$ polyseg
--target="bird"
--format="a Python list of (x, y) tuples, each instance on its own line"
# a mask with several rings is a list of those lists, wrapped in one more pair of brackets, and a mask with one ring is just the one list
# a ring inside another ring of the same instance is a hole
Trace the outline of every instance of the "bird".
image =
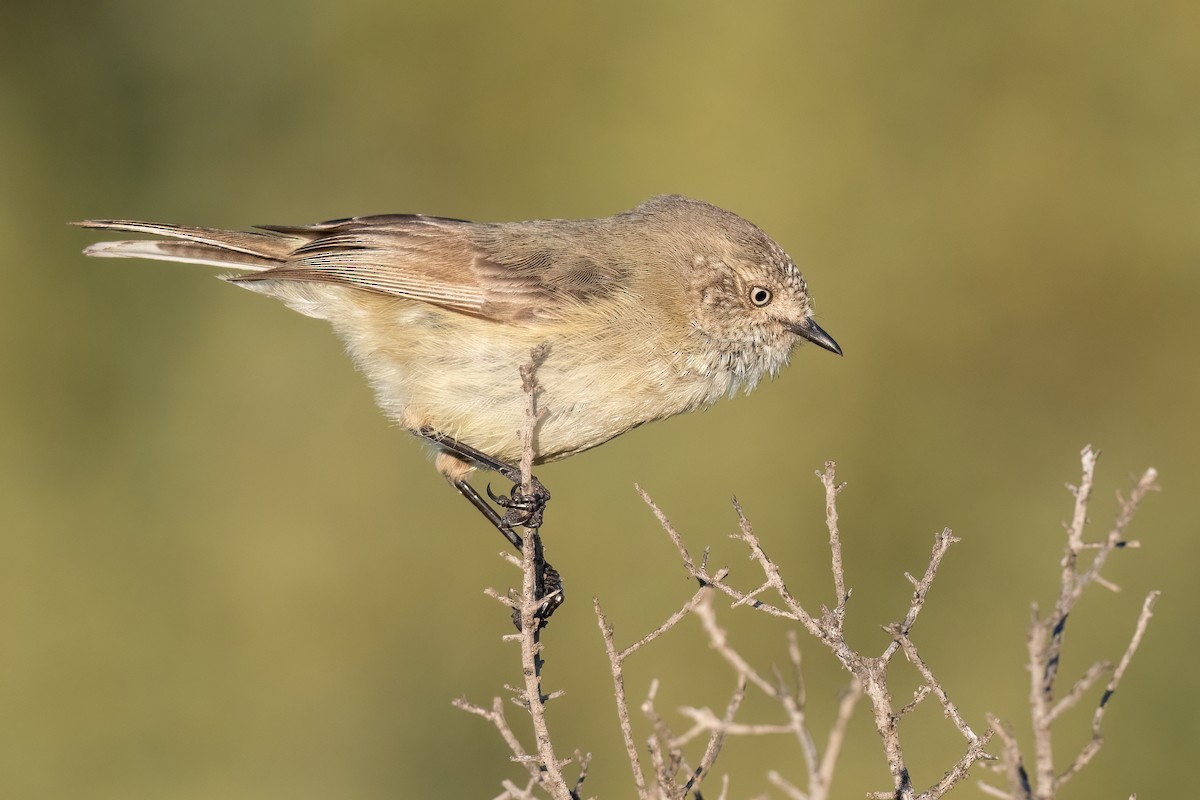
[[(703, 408), (740, 390), (748, 391), (787, 364), (795, 345), (807, 341), (841, 356), (841, 347), (816, 321), (806, 280), (790, 256), (762, 229), (728, 210), (679, 195), (660, 195), (610, 217), (486, 223), (417, 214), (359, 216), (306, 225), (264, 225), (248, 231), (125, 220), (90, 220), (73, 223), (84, 228), (155, 235), (161, 238), (97, 242), (83, 250), (90, 257), (150, 259), (208, 265), (233, 271), (220, 277), (238, 286), (276, 298), (300, 313), (328, 321), (371, 386), (378, 404), (389, 418), (432, 444), (439, 472), (505, 533), (467, 479), (479, 466), (497, 470), (516, 483), (528, 398), (518, 371), (537, 348), (540, 418), (533, 445), (534, 465), (584, 452), (646, 423)], [(513, 493), (509, 506), (531, 505)]]

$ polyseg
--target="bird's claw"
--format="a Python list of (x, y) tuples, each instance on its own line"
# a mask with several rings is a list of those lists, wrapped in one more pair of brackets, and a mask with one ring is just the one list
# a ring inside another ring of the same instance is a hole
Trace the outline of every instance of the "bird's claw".
[[(540, 567), (539, 584), (536, 590), (536, 599), (543, 602), (534, 612), (534, 617), (538, 631), (546, 627), (550, 617), (564, 601), (565, 597), (560, 574), (548, 562), (541, 560)], [(521, 609), (515, 608), (512, 614), (512, 620), (517, 630), (521, 631)]]
[(515, 484), (508, 494), (496, 494), (489, 483), (486, 488), (486, 492), (490, 499), (506, 511), (504, 521), (510, 525), (537, 528), (541, 525), (545, 505), (550, 498), (550, 494), (536, 477), (530, 477), (530, 493), (523, 492), (520, 484)]

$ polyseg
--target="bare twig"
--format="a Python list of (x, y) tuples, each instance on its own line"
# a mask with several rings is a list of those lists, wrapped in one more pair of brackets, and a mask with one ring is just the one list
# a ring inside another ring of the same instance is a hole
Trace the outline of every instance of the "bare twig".
[(711, 728), (711, 733), (708, 743), (697, 767), (682, 789), (684, 793), (698, 787), (711, 769), (720, 751), (726, 736), (734, 726), (733, 719), (737, 711), (744, 699), (747, 686), (745, 679), (739, 676), (735, 689), (727, 705), (724, 716)]
[(623, 657), (616, 647), (613, 627), (604, 614), (598, 599), (594, 599), (594, 608), (609, 659), (618, 714), (619, 723), (639, 798), (648, 798), (649, 796), (641, 765), (638, 749), (633, 737), (633, 728), (629, 713), (624, 682)]
[(527, 531), (523, 538), (523, 583), (520, 607), (520, 640), (524, 690), (521, 696), (530, 714), (541, 768), (545, 774), (542, 784), (556, 800), (570, 800), (571, 794), (556, 757), (545, 714), (545, 703), (549, 698), (541, 694), (541, 673), (542, 667), (539, 618), (537, 613), (545, 601), (536, 599), (536, 568), (534, 531)]
[[(505, 596), (489, 588), (487, 594), (512, 608), (519, 630), (518, 634), (503, 636), (504, 641), (517, 641), (520, 645), (523, 687), (512, 689), (516, 703), (528, 712), (533, 728), (536, 758), (528, 753), (506, 722), (499, 699), (495, 699), (491, 712), (462, 700), (455, 702), (456, 706), (490, 720), (497, 727), (513, 754), (513, 759), (526, 766), (535, 782), (555, 800), (577, 800), (579, 785), (586, 777), (585, 764), (573, 789), (568, 785), (561, 768), (564, 763), (556, 756), (545, 713), (545, 704), (559, 693), (543, 694), (541, 684), (543, 662), (540, 635), (543, 609), (558, 599), (555, 593), (539, 598), (539, 570), (544, 569), (538, 527), (541, 523), (536, 516), (523, 522), (522, 550), (519, 562), (522, 572), (522, 588), (519, 594)], [(522, 387), (528, 398), (527, 411), (520, 434), (523, 447), (520, 465), (522, 491), (528, 496), (534, 487), (531, 471), (534, 458), (536, 429), (545, 412), (536, 405), (540, 388), (536, 380), (536, 370), (546, 356), (547, 349), (544, 345), (532, 349), (528, 363), (520, 368)], [(525, 791), (505, 782), (505, 793), (513, 798), (531, 796), (532, 786)], [(511, 563), (517, 560), (506, 554), (502, 554)]]
[(579, 798), (583, 785), (586, 780), (592, 756), (590, 753), (584, 754), (580, 751), (576, 749), (574, 757), (574, 761), (579, 767), (579, 773), (571, 794), (572, 798)]
[[(798, 621), (815, 637), (827, 642), (836, 634), (828, 619), (818, 621), (806, 611), (788, 589), (782, 578), (779, 568), (767, 555), (738, 501), (734, 497), (733, 504), (738, 517), (740, 533), (734, 536), (746, 544), (750, 551), (751, 558), (758, 563), (767, 581), (757, 592), (763, 591), (769, 587), (778, 594), (792, 617)], [(837, 542), (834, 550), (840, 554), (840, 543), (837, 539), (836, 524), (831, 529), (831, 540)], [(835, 578), (835, 582), (844, 581), (844, 577)]]
[[(879, 797), (935, 799), (961, 781), (976, 762), (989, 757), (984, 748), (993, 733), (989, 730), (978, 736), (964, 720), (929, 666), (920, 657), (909, 635), (920, 613), (945, 554), (956, 539), (948, 529), (938, 533), (925, 574), (920, 580), (906, 575), (915, 588), (904, 620), (887, 628), (894, 637), (879, 657), (871, 657), (854, 650), (844, 638), (844, 619), (849, 592), (845, 580), (836, 499), (844, 485), (836, 482), (835, 465), (829, 461), (818, 475), (826, 491), (826, 514), (835, 597), (832, 609), (823, 607), (819, 617), (809, 613), (789, 590), (776, 563), (769, 557), (736, 499), (734, 505), (739, 521), (739, 533), (734, 536), (745, 544), (764, 576), (763, 583), (747, 592), (727, 583), (728, 570), (709, 573), (706, 560), (697, 565), (666, 516), (644, 492), (640, 492), (677, 548), (686, 570), (704, 586), (710, 586), (732, 599), (732, 607), (747, 606), (776, 617), (794, 620), (826, 646), (854, 677), (850, 694), (831, 734), (825, 757), (818, 762), (814, 744), (804, 722), (802, 685), (794, 695), (783, 690), (778, 675), (773, 682), (756, 670), (729, 644), (726, 632), (717, 623), (710, 598), (696, 605), (693, 610), (705, 627), (712, 646), (742, 679), (785, 707), (791, 721), (787, 726), (728, 726), (724, 733), (763, 733), (790, 730), (797, 735), (810, 778), (808, 795), (780, 777), (776, 785), (791, 787), (788, 794), (817, 798), (827, 796), (828, 786), (850, 713), (859, 696), (866, 695), (870, 701), (877, 729), (882, 741), (895, 788)], [(948, 715), (967, 741), (966, 752), (937, 783), (918, 793), (910, 779), (900, 741), (897, 721), (927, 694), (938, 697)], [(894, 711), (885, 674), (894, 655), (903, 650), (926, 682), (915, 701), (899, 712)], [(693, 711), (693, 722), (715, 725), (713, 713), (700, 714)], [(778, 598), (778, 604), (764, 598), (770, 593)], [(798, 670), (798, 647), (792, 661)]]
[[(521, 658), (524, 687), (519, 696), (530, 715), (541, 769), (544, 773), (542, 784), (555, 800), (571, 800), (572, 793), (561, 771), (560, 763), (555, 753), (545, 714), (545, 704), (549, 698), (541, 691), (541, 672), (544, 663), (541, 654), (539, 611), (552, 601), (551, 597), (538, 598), (538, 571), (542, 566), (538, 528), (530, 523), (525, 526), (522, 541), (522, 589), (518, 608), (519, 616)], [(532, 491), (532, 466), (534, 457), (536, 428), (546, 411), (537, 407), (537, 397), (541, 390), (536, 379), (536, 370), (547, 354), (547, 347), (543, 344), (532, 349), (529, 362), (520, 368), (523, 389), (528, 399), (527, 411), (521, 432), (522, 455), (520, 464), (522, 491), (528, 494)]]
[(983, 783), (978, 785), (985, 793), (1010, 800), (1033, 800), (1032, 788), (1030, 784), (1028, 775), (1024, 767), (1016, 739), (1010, 726), (1000, 720), (993, 715), (988, 715), (987, 719), (992, 730), (994, 730), (1002, 745), (1002, 754), (998, 768), (1003, 770), (1008, 778), (1009, 788), (1007, 792)]
[(1082, 697), (1101, 676), (1112, 669), (1112, 663), (1105, 661), (1094, 663), (1082, 677), (1078, 679), (1066, 695), (1048, 710), (1049, 721), (1054, 722), (1062, 713), (1076, 705)]
[[(1146, 597), (1132, 637), (1093, 714), (1090, 739), (1059, 775), (1055, 770), (1052, 726), (1065, 712), (1078, 705), (1103, 674), (1113, 668), (1107, 661), (1093, 664), (1056, 702), (1055, 691), (1067, 621), (1087, 586), (1095, 584), (1115, 591), (1117, 587), (1099, 573), (1113, 550), (1138, 546), (1125, 535), (1145, 494), (1157, 489), (1155, 469), (1146, 469), (1126, 498), (1118, 493), (1119, 511), (1107, 535), (1099, 542), (1085, 542), (1084, 536), (1098, 455), (1089, 445), (1081, 451), (1082, 476), (1078, 486), (1068, 486), (1074, 497), (1072, 517), (1067, 526), (1067, 542), (1060, 565), (1060, 586), (1054, 609), (1044, 618), (1034, 604), (1027, 642), (1030, 683), (1029, 700), (1033, 733), (1034, 765), (1032, 780), (1026, 771), (1016, 739), (1007, 725), (999, 728), (1004, 747), (1002, 754), (1012, 797), (1033, 800), (1052, 800), (1062, 786), (1093, 759), (1102, 746), (1101, 723), (1108, 704), (1142, 639), (1159, 593), (1155, 590)], [(1090, 564), (1081, 569), (1080, 558), (1084, 551), (1095, 551)]]
[[(666, 633), (711, 595), (712, 589), (702, 585), (667, 621), (628, 647), (621, 649), (616, 646), (613, 628), (604, 613), (598, 600), (594, 600), (594, 608), (609, 660), (620, 726), (639, 798), (657, 797), (656, 792), (665, 792), (665, 796), (675, 797), (696, 789), (710, 770), (724, 739), (724, 731), (714, 732), (712, 728), (694, 726), (693, 730), (681, 737), (673, 735), (654, 709), (653, 700), (658, 684), (653, 684), (642, 709), (654, 724), (655, 734), (647, 743), (650, 762), (656, 777), (654, 790), (647, 783), (633, 729), (625, 686), (624, 661), (638, 650)], [(680, 748), (705, 730), (710, 733), (710, 740), (696, 770), (689, 769)], [(730, 724), (744, 694), (744, 686), (741, 691), (736, 691), (725, 712)], [(680, 768), (686, 769), (691, 775), (681, 787), (674, 778)]]
[(507, 779), (500, 782), (505, 790), (493, 800), (536, 800), (536, 795), (532, 792), (537, 783), (537, 779), (531, 779), (525, 787), (520, 787)]
[(540, 771), (534, 759), (530, 758), (518, 738), (510, 728), (504, 714), (504, 704), (500, 697), (495, 697), (490, 710), (471, 703), (464, 698), (460, 698), (453, 701), (453, 705), (457, 708), (482, 717), (494, 725), (512, 752), (513, 760), (526, 766), (530, 773), (533, 780), (537, 781), (541, 779)]
[[(688, 573), (703, 585), (709, 585), (729, 596), (738, 604), (744, 604), (754, 599), (752, 596), (763, 589), (750, 593), (745, 593), (727, 584), (725, 580), (729, 573), (728, 569), (723, 568), (714, 573), (709, 573), (707, 569), (707, 552), (705, 558), (698, 566), (683, 543), (681, 535), (677, 532), (665, 514), (642, 488), (638, 485), (637, 490), (644, 501), (649, 506), (677, 549)], [(788, 619), (797, 620), (796, 615), (789, 611), (764, 603), (754, 602), (753, 606), (762, 612)]]
[[(794, 693), (787, 690), (777, 675), (774, 681), (767, 680), (730, 644), (727, 631), (717, 623), (712, 593), (710, 591), (694, 610), (709, 637), (710, 646), (731, 666), (739, 677), (739, 685), (751, 684), (782, 706), (788, 715), (787, 724), (733, 724), (730, 714), (722, 722), (709, 710), (683, 709), (698, 727), (720, 728), (725, 735), (740, 735), (793, 734), (799, 743), (809, 777), (809, 795), (793, 788), (801, 796), (816, 800), (827, 797), (837, 759), (853, 709), (862, 694), (861, 683), (854, 679), (839, 706), (839, 712), (829, 736), (824, 757), (820, 757), (817, 746), (807, 726), (803, 683), (800, 671), (800, 651), (794, 636), (789, 634), (789, 654), (796, 676), (797, 688)], [(778, 785), (787, 784), (777, 773)]]
[(1068, 767), (1057, 778), (1055, 782), (1056, 788), (1065, 783), (1082, 769), (1096, 754), (1102, 746), (1101, 723), (1109, 702), (1116, 690), (1132, 657), (1140, 645), (1160, 592), (1152, 590), (1145, 599), (1133, 635), (1094, 712), (1091, 727), (1092, 737)]
[(863, 694), (862, 684), (857, 677), (852, 677), (850, 684), (839, 703), (838, 714), (827, 738), (825, 754), (821, 759), (816, 779), (809, 778), (814, 800), (828, 796), (834, 772), (854, 709)]
[(825, 489), (826, 519), (830, 542), (832, 571), (835, 594), (835, 605), (830, 622), (835, 630), (840, 632), (844, 623), (845, 607), (850, 595), (846, 588), (836, 502), (836, 498), (845, 486), (845, 483), (837, 484), (835, 473), (835, 462), (827, 461), (824, 466), (824, 473), (817, 473)]
[[(597, 599), (594, 608), (610, 665), (619, 722), (638, 797), (642, 800), (680, 800), (692, 794), (697, 798), (725, 743), (732, 737), (787, 735), (796, 739), (807, 776), (807, 786), (772, 770), (767, 779), (791, 800), (828, 800), (837, 761), (855, 708), (862, 696), (867, 696), (894, 787), (867, 795), (880, 800), (936, 800), (964, 781), (978, 762), (997, 759), (986, 751), (994, 737), (1000, 748), (996, 770), (1004, 774), (1007, 788), (980, 783), (984, 794), (1011, 800), (1052, 800), (1059, 788), (1090, 763), (1102, 745), (1101, 726), (1105, 712), (1145, 634), (1159, 592), (1147, 595), (1128, 645), (1118, 663), (1096, 662), (1059, 698), (1054, 697), (1066, 622), (1087, 585), (1115, 588), (1100, 572), (1112, 550), (1138, 545), (1125, 536), (1140, 500), (1156, 487), (1154, 470), (1147, 470), (1127, 498), (1119, 496), (1120, 510), (1106, 537), (1097, 543), (1083, 540), (1095, 474), (1096, 454), (1088, 447), (1082, 452), (1083, 478), (1073, 490), (1075, 503), (1060, 568), (1060, 585), (1053, 611), (1042, 618), (1035, 607), (1028, 640), (1035, 758), (1033, 772), (1027, 771), (1012, 727), (990, 714), (980, 734), (972, 727), (914, 641), (912, 633), (948, 551), (958, 540), (948, 528), (936, 534), (925, 570), (919, 578), (903, 573), (914, 589), (902, 619), (885, 627), (891, 640), (876, 657), (859, 652), (847, 642), (844, 632), (848, 597), (837, 507), (840, 491), (832, 461), (818, 475), (824, 487), (834, 600), (818, 614), (810, 613), (790, 590), (735, 497), (739, 526), (734, 538), (742, 542), (763, 578), (750, 591), (731, 585), (729, 569), (710, 570), (707, 551), (696, 561), (664, 513), (639, 486), (638, 490), (675, 546), (687, 573), (700, 583), (696, 591), (660, 625), (630, 644), (618, 648), (614, 630)], [(725, 709), (683, 707), (678, 711), (690, 725), (678, 735), (655, 705), (660, 682), (653, 680), (641, 708), (653, 733), (641, 743), (637, 739), (627, 697), (625, 661), (694, 614), (707, 636), (711, 648), (732, 671), (736, 681)], [(554, 695), (542, 695), (538, 611), (548, 600), (535, 600), (536, 529), (526, 533), (521, 562), (524, 576), (521, 595), (493, 596), (516, 610), (522, 632), (508, 637), (521, 643), (524, 684), (513, 690), (516, 702), (530, 713), (536, 745), (528, 752), (506, 722), (498, 697), (490, 710), (459, 700), (455, 705), (491, 721), (530, 776), (526, 788), (504, 781), (504, 800), (523, 800), (543, 791), (557, 800), (578, 800), (590, 759), (575, 751), (580, 778), (569, 788), (554, 752), (543, 708)], [(822, 752), (808, 727), (801, 652), (794, 629), (786, 634), (791, 676), (777, 669), (761, 671), (735, 645), (729, 631), (717, 621), (716, 596), (728, 597), (731, 608), (745, 607), (795, 623), (824, 645), (852, 676)], [(913, 785), (902, 745), (900, 722), (924, 701), (933, 697), (965, 741), (965, 749), (940, 778), (921, 791)], [(1108, 683), (1092, 715), (1091, 738), (1062, 772), (1055, 775), (1050, 725), (1075, 706), (1110, 672)], [(909, 702), (897, 709), (889, 691), (889, 671), (900, 652), (921, 679)], [(783, 710), (783, 720), (750, 722), (736, 719), (748, 693), (758, 690)], [(536, 383), (523, 369), (524, 384), (530, 396), (529, 416), (522, 436), (530, 453), (537, 422)], [(723, 775), (719, 797), (728, 797), (729, 779)], [(1091, 560), (1080, 564), (1083, 551), (1091, 551)], [(532, 456), (522, 466), (525, 479)]]
[(710, 644), (733, 669), (735, 673), (756, 686), (765, 694), (770, 697), (776, 696), (776, 686), (764, 678), (728, 643), (726, 631), (717, 624), (711, 593), (708, 593), (702, 602), (696, 606), (695, 613), (701, 621), (709, 637)]
[(527, 495), (532, 492), (532, 471), (534, 456), (536, 449), (536, 428), (547, 413), (547, 409), (539, 409), (537, 401), (541, 388), (536, 378), (536, 371), (544, 361), (549, 351), (548, 345), (543, 342), (532, 349), (530, 353), (530, 361), (519, 368), (523, 390), (527, 398), (527, 408), (520, 434), (523, 446), (520, 464), (522, 491)]

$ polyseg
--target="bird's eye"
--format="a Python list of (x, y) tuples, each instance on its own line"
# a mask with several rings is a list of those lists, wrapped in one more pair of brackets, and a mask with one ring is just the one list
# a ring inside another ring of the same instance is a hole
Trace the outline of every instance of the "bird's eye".
[(750, 299), (753, 305), (760, 307), (766, 306), (772, 300), (772, 293), (768, 289), (761, 287), (753, 287), (750, 293)]

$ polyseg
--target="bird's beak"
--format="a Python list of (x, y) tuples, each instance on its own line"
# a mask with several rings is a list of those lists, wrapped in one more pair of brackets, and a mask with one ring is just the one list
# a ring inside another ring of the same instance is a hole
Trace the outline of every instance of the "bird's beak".
[(806, 318), (803, 322), (787, 326), (793, 333), (826, 349), (840, 356), (842, 355), (842, 350), (835, 340), (810, 318)]

